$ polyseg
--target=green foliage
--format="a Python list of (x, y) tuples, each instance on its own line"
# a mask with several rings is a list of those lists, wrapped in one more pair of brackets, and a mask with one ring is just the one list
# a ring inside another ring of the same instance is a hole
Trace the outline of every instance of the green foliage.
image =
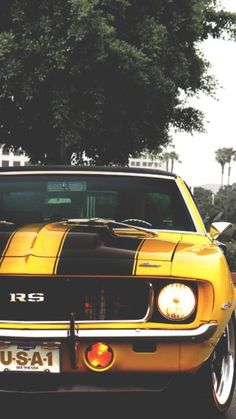
[(228, 221), (232, 223), (236, 223), (236, 182), (232, 185), (225, 186), (219, 190), (215, 197), (215, 206), (221, 210), (222, 212), (222, 220), (224, 221)]
[[(225, 187), (220, 189), (217, 194), (213, 195), (212, 191), (201, 187), (194, 188), (194, 198), (195, 200), (201, 215), (203, 218), (207, 231), (209, 232), (210, 224), (215, 221), (227, 221), (232, 223), (236, 225), (236, 183), (231, 186)], [(230, 241), (225, 242), (226, 248), (226, 257), (231, 271), (236, 273), (236, 237), (234, 232), (234, 238)]]
[(194, 198), (199, 211), (207, 229), (209, 229), (209, 227), (214, 218), (217, 216), (220, 211), (220, 208), (214, 205), (214, 197), (212, 191), (201, 187), (195, 187), (194, 190)]
[(226, 186), (220, 189), (217, 194), (213, 194), (210, 190), (200, 187), (194, 188), (194, 196), (197, 205), (202, 217), (205, 222), (207, 228), (209, 228), (210, 223), (213, 221), (227, 221), (236, 224), (236, 185), (235, 183), (232, 185)]
[(201, 112), (186, 105), (180, 93), (185, 91), (185, 97), (203, 91), (210, 94), (214, 88), (214, 80), (207, 74), (208, 64), (198, 51), (196, 44), (209, 36), (218, 37), (227, 32), (232, 35), (236, 24), (236, 16), (216, 9), (214, 0), (148, 0), (144, 1), (130, 0), (43, 0), (39, 1), (19, 0), (2, 0), (0, 7), (0, 129), (1, 141), (8, 145), (21, 146), (36, 161), (68, 162), (72, 152), (85, 153), (98, 164), (126, 163), (130, 154), (139, 153), (145, 149), (149, 150), (156, 149), (168, 141), (169, 124), (186, 131), (203, 130), (203, 116)]
[(236, 272), (236, 240), (231, 240), (231, 241), (226, 243), (226, 256), (231, 272)]

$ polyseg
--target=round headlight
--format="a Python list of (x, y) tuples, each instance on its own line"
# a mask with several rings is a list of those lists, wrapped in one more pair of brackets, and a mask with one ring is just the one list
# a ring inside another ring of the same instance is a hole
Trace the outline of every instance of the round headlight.
[(196, 306), (196, 299), (194, 293), (190, 287), (181, 283), (174, 283), (166, 286), (161, 290), (157, 298), (157, 305), (160, 312), (165, 318), (172, 320), (183, 320), (190, 316), (193, 312)]

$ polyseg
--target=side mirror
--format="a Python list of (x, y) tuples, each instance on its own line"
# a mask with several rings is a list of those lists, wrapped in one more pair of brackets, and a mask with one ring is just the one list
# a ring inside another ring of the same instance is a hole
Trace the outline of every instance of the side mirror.
[(213, 239), (222, 240), (228, 241), (231, 240), (234, 234), (234, 228), (232, 223), (224, 222), (215, 222), (211, 224), (210, 229), (210, 235)]

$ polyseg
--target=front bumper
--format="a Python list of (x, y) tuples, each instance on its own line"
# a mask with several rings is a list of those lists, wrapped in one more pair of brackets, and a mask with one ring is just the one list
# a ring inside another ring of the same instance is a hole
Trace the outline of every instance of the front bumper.
[[(178, 373), (192, 372), (201, 365), (208, 357), (212, 348), (210, 341), (218, 326), (217, 322), (205, 323), (194, 329), (126, 329), (94, 329), (79, 328), (73, 321), (63, 325), (62, 329), (57, 329), (55, 324), (47, 325), (47, 329), (40, 328), (34, 329), (32, 324), (24, 325), (19, 322), (13, 326), (0, 329), (0, 338), (1, 344), (7, 343), (15, 345), (24, 343), (34, 342), (38, 345), (47, 342), (57, 342), (60, 348), (60, 373), (38, 372), (14, 372), (6, 369), (0, 373), (0, 391), (33, 392), (97, 392), (162, 391)], [(95, 371), (90, 368), (86, 360), (86, 353), (91, 344), (98, 341), (109, 342), (114, 354), (114, 361), (108, 371)]]
[(215, 332), (218, 326), (217, 322), (206, 323), (192, 329), (145, 329), (139, 328), (131, 329), (104, 329), (81, 329), (78, 325), (70, 324), (63, 329), (57, 329), (52, 327), (45, 329), (36, 329), (29, 326), (24, 322), (21, 329), (20, 323), (17, 324), (17, 328), (0, 328), (0, 338), (3, 339), (7, 338), (12, 339), (26, 338), (33, 339), (64, 339), (71, 336), (78, 341), (101, 340), (120, 341), (151, 340), (157, 342), (195, 342), (199, 343), (204, 342), (211, 338)]

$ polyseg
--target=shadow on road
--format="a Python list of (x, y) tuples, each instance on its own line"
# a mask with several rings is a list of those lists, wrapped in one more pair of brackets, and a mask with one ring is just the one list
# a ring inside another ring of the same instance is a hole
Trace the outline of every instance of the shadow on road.
[[(153, 418), (164, 419), (171, 419), (175, 418), (186, 419), (217, 419), (217, 417), (210, 416), (201, 411), (199, 406), (195, 404), (184, 395), (182, 397), (171, 395), (171, 397), (158, 394), (122, 393), (110, 394), (77, 394), (53, 394), (47, 395), (43, 394), (39, 395), (5, 395), (1, 400), (1, 406), (3, 410), (7, 406), (8, 417), (17, 414), (25, 418), (32, 417), (32, 412), (38, 416), (55, 417), (63, 417), (67, 419), (67, 417), (93, 418), (110, 419), (116, 417), (123, 419), (129, 418), (142, 419), (149, 419)], [(232, 408), (224, 418), (231, 419), (236, 417), (235, 397)]]

